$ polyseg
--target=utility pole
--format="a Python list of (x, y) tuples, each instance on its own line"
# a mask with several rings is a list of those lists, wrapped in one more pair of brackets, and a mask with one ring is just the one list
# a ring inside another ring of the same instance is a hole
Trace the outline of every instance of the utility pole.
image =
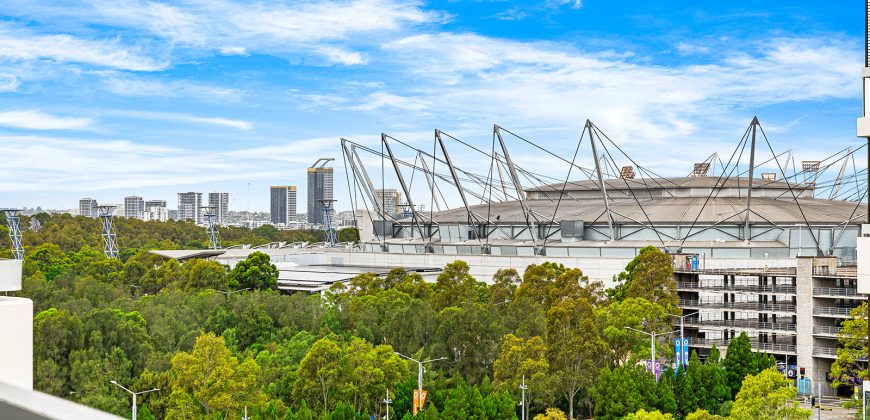
[(421, 361), (402, 354), (398, 352), (393, 352), (397, 355), (406, 359), (414, 362), (418, 364), (418, 396), (419, 408), (422, 409), (423, 395), (423, 390), (422, 379), (424, 370), (423, 368), (423, 364), (437, 361), (446, 359), (446, 357)]
[[(684, 353), (687, 352), (686, 343), (684, 333), (684, 318), (691, 315), (696, 315), (696, 313), (691, 313), (693, 314), (688, 314), (680, 316), (672, 314), (666, 314), (672, 317), (679, 318), (680, 322), (680, 331), (679, 329), (680, 337), (680, 347)], [(679, 367), (685, 361), (679, 360), (679, 356), (675, 364)]]
[(144, 394), (157, 391), (161, 390), (157, 388), (148, 390), (136, 392), (132, 391), (121, 385), (113, 379), (110, 383), (124, 390), (132, 395), (132, 420), (137, 420), (137, 395)]
[(522, 379), (522, 383), (520, 387), (522, 393), (521, 402), (521, 420), (526, 420), (526, 405), (525, 392), (528, 388), (525, 383), (525, 378), (523, 374)]

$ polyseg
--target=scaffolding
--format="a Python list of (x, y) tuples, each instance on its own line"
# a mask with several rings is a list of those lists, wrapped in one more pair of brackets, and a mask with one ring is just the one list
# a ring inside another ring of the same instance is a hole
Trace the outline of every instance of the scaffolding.
[(216, 215), (214, 207), (204, 207), (200, 208), (205, 211), (203, 215), (206, 226), (206, 232), (210, 243), (209, 248), (216, 250), (221, 249), (219, 234), (216, 222), (217, 215)]
[(10, 209), (0, 209), (5, 215), (7, 225), (12, 248), (13, 258), (17, 260), (24, 260), (24, 249), (21, 240), (22, 237), (20, 228), (19, 217), (21, 210), (17, 209)]
[(101, 233), (104, 240), (104, 253), (107, 258), (113, 259), (117, 259), (119, 256), (116, 240), (116, 234), (113, 228), (113, 217), (116, 206), (110, 205), (102, 205), (97, 207), (98, 212), (98, 216), (101, 222), (102, 231)]

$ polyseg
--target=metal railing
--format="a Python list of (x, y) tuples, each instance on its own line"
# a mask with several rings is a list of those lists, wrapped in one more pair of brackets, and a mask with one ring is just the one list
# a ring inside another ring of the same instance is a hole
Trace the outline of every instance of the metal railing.
[(695, 270), (679, 265), (674, 265), (674, 271), (681, 273), (712, 274), (745, 275), (754, 276), (752, 275), (765, 276), (796, 276), (796, 268), (792, 267), (777, 267), (741, 268), (700, 268)]
[(823, 287), (817, 287), (813, 289), (813, 296), (834, 296), (843, 297), (858, 296), (857, 288), (845, 288)]
[(813, 350), (813, 355), (816, 356), (830, 356), (837, 357), (837, 348), (825, 347), (814, 347)]
[(839, 336), (843, 328), (836, 326), (815, 326), (813, 330), (813, 334), (828, 335)]
[(754, 302), (731, 302), (690, 300), (682, 299), (678, 305), (682, 307), (696, 307), (718, 309), (733, 309), (763, 312), (787, 312), (792, 313), (796, 312), (796, 306), (793, 304), (777, 304)]
[[(715, 326), (730, 327), (736, 327), (750, 329), (784, 331), (796, 331), (796, 324), (790, 323), (780, 323), (762, 322), (751, 320), (699, 320), (695, 318), (690, 318), (686, 317), (684, 323), (686, 325)], [(675, 320), (673, 325), (680, 325), (680, 320)]]
[[(796, 345), (787, 344), (760, 342), (755, 339), (751, 339), (750, 342), (752, 349), (773, 352), (785, 352), (792, 353), (796, 352)], [(690, 338), (690, 345), (693, 345), (701, 347), (711, 347), (714, 345), (718, 347), (726, 347), (732, 339), (712, 339)]]
[(787, 294), (796, 294), (796, 287), (789, 285), (733, 285), (711, 284), (696, 282), (677, 282), (678, 290), (682, 290), (695, 289), (708, 291), (713, 290), (718, 290), (739, 291), (760, 293), (763, 292)]
[(831, 307), (813, 307), (813, 315), (830, 315), (848, 317), (850, 313), (853, 308)]

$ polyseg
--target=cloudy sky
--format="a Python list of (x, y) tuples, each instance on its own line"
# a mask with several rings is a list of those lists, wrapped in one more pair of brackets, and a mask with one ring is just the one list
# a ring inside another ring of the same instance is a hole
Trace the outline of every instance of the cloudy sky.
[[(587, 117), (638, 162), (664, 175), (686, 175), (692, 164), (717, 151), (728, 157), (754, 115), (758, 115), (776, 151), (794, 149), (795, 159), (818, 159), (859, 142), (854, 136), (855, 119), (860, 110), (860, 71), (862, 64), (863, 2), (749, 1), (745, 2), (557, 0), (535, 2), (344, 0), (340, 1), (124, 0), (5, 0), (0, 13), (0, 207), (72, 208), (85, 195), (113, 204), (132, 194), (174, 201), (180, 191), (230, 191), (231, 209), (268, 210), (268, 185), (298, 185), (304, 197), (305, 168), (321, 157), (335, 157), (338, 208), (349, 207), (338, 138), (345, 137), (377, 148), (381, 131), (430, 151), (436, 127), (489, 151), (494, 122), (570, 160)], [(451, 144), (456, 165), (486, 168), (488, 162)], [(515, 160), (564, 178), (534, 153), (521, 152)], [(581, 147), (577, 161), (589, 163), (590, 152)], [(364, 156), (374, 176), (381, 162)], [(396, 153), (413, 161), (413, 154), (400, 148)], [(506, 139), (524, 152), (518, 139)]]

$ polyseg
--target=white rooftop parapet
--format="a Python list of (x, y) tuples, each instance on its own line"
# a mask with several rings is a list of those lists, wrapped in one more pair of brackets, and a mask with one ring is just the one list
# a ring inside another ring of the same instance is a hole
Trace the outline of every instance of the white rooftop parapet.
[[(30, 299), (6, 296), (0, 296), (0, 344), (0, 382), (30, 391), (33, 385), (33, 304)], [(22, 260), (15, 260), (0, 259), (0, 292), (4, 292), (21, 290), (22, 280)]]
[(22, 289), (22, 260), (0, 259), (0, 292), (17, 291)]

